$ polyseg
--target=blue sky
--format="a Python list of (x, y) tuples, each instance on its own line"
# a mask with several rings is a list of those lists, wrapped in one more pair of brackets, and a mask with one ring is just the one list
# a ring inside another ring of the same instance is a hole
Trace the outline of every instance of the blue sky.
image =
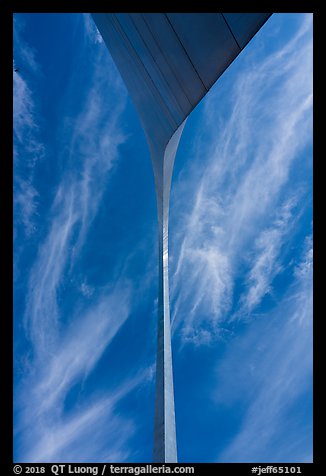
[[(14, 461), (39, 462), (151, 462), (154, 408), (157, 290), (157, 225), (154, 183), (149, 154), (141, 126), (125, 87), (108, 52), (88, 14), (14, 14), (14, 85)], [(170, 204), (170, 290), (177, 439), (179, 462), (312, 462), (312, 14), (274, 14), (194, 110), (186, 124), (175, 161)]]

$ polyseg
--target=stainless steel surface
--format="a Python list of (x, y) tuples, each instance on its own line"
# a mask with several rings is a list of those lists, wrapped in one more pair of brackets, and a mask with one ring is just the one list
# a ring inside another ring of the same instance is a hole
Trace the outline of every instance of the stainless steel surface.
[(169, 297), (168, 258), (168, 224), (169, 202), (171, 182), (174, 161), (181, 134), (185, 123), (185, 120), (173, 135), (165, 150), (161, 152), (162, 156), (156, 158), (155, 164), (161, 164), (160, 170), (156, 165), (156, 185), (159, 231), (158, 241), (159, 245), (159, 283), (158, 306), (157, 349), (156, 372), (156, 391), (153, 462), (177, 462), (177, 454), (175, 420), (172, 360)]
[(125, 82), (139, 115), (150, 149), (155, 181), (159, 229), (159, 291), (156, 378), (156, 391), (153, 462), (177, 462), (177, 454), (175, 420), (170, 321), (168, 269), (168, 226), (169, 198), (174, 160), (186, 118), (215, 82), (269, 17), (269, 13), (93, 13), (93, 18)]

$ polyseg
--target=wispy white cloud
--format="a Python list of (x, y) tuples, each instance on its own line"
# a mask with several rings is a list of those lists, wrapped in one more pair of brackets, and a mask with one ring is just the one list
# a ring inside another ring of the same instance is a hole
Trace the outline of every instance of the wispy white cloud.
[[(34, 179), (34, 169), (36, 164), (45, 154), (45, 148), (40, 138), (40, 129), (38, 121), (38, 110), (35, 98), (35, 93), (31, 85), (40, 69), (36, 60), (36, 52), (23, 40), (23, 23), (14, 16), (14, 56), (19, 60), (19, 71), (13, 71), (13, 120), (14, 142), (14, 162), (15, 174), (14, 179), (15, 233), (17, 234), (17, 225), (23, 224), (23, 233), (28, 237), (32, 234), (35, 228), (35, 218), (37, 214), (38, 198), (38, 193), (33, 183)], [(15, 70), (18, 65), (14, 65)]]
[(82, 13), (85, 30), (85, 32), (89, 40), (94, 43), (102, 43), (103, 41), (102, 37), (97, 29), (97, 28), (90, 14), (88, 13)]
[(79, 288), (81, 292), (85, 297), (90, 298), (93, 294), (95, 290), (96, 289), (92, 286), (88, 285), (86, 281), (83, 281), (80, 286), (80, 288)]
[[(121, 101), (117, 101), (115, 106), (109, 110), (103, 106), (102, 96), (110, 85), (103, 86), (106, 78), (101, 66), (103, 51), (99, 50), (97, 63), (94, 58), (94, 72), (93, 83), (75, 119), (73, 129), (64, 132), (64, 141), (68, 141), (69, 157), (66, 161), (66, 168), (58, 185), (50, 212), (50, 227), (46, 238), (40, 243), (38, 255), (30, 274), (28, 295), (26, 305), (25, 322), (36, 350), (41, 353), (49, 350), (56, 339), (59, 321), (58, 292), (64, 273), (72, 267), (79, 254), (90, 226), (95, 216), (108, 183), (109, 174), (118, 156), (118, 147), (126, 139), (118, 125), (119, 119), (124, 106), (125, 98), (122, 93)], [(50, 339), (48, 331), (51, 327)]]
[[(123, 445), (133, 432), (133, 423), (125, 420), (115, 412), (115, 404), (138, 382), (131, 380), (129, 384), (113, 392), (110, 398), (95, 395), (69, 412), (64, 411), (67, 397), (77, 383), (84, 383), (129, 315), (132, 290), (131, 284), (122, 279), (113, 286), (108, 285), (93, 294), (91, 302), (76, 303), (75, 310), (66, 316), (60, 298), (60, 291), (78, 259), (109, 182), (109, 176), (119, 156), (118, 149), (125, 139), (119, 123), (126, 96), (123, 89), (119, 95), (119, 101), (108, 107), (102, 97), (110, 97), (121, 86), (110, 69), (111, 61), (104, 46), (99, 44), (92, 52), (92, 76), (88, 91), (78, 109), (72, 112), (70, 103), (63, 111), (62, 124), (56, 131), (58, 144), (62, 144), (57, 160), (65, 160), (65, 168), (58, 181), (48, 216), (48, 229), (44, 228), (34, 263), (29, 273), (24, 318), (26, 333), (30, 343), (32, 353), (25, 365), (24, 377), (17, 387), (16, 406), (19, 417), (15, 426), (19, 441), (19, 460), (30, 461), (64, 461), (83, 458), (87, 461), (111, 452), (111, 457), (127, 457), (128, 452)], [(22, 143), (41, 117), (37, 114), (30, 89), (21, 77), (17, 77), (16, 119), (17, 137)], [(26, 226), (32, 226), (30, 214), (35, 212), (33, 205), (39, 194), (34, 183), (24, 192), (32, 198), (28, 203), (18, 194), (17, 201), (23, 205), (16, 213), (26, 221)], [(89, 293), (92, 285), (84, 275), (81, 294)], [(75, 72), (63, 95), (63, 100), (78, 79)], [(115, 437), (119, 427), (120, 438)], [(112, 434), (106, 434), (110, 426)], [(28, 144), (33, 144), (31, 135)]]
[(39, 193), (33, 185), (30, 180), (24, 180), (18, 177), (15, 181), (15, 193), (14, 198), (17, 216), (24, 227), (24, 230), (27, 236), (30, 236), (34, 231), (36, 226), (34, 220), (37, 213), (37, 208)]
[[(38, 361), (33, 363), (33, 370), (22, 385), (19, 403), (22, 412), (17, 431), (24, 430), (23, 447), (23, 459), (27, 461), (60, 461), (73, 460), (74, 452), (70, 450), (77, 445), (79, 449), (75, 456), (79, 462), (81, 457), (86, 461), (99, 455), (99, 450), (108, 451), (107, 441), (111, 439), (111, 451), (121, 449), (119, 442), (114, 435), (114, 428), (124, 427), (125, 431), (120, 433), (120, 444), (132, 435), (133, 422), (123, 421), (123, 417), (115, 414), (114, 407), (134, 386), (139, 384), (146, 375), (138, 375), (112, 392), (110, 397), (97, 396), (89, 397), (89, 402), (78, 405), (68, 412), (65, 411), (65, 400), (74, 385), (83, 381), (94, 368), (106, 349), (128, 317), (130, 310), (130, 289), (125, 283), (102, 296), (87, 309), (72, 318), (71, 325), (61, 332), (55, 346), (55, 351), (49, 354), (44, 353)], [(98, 447), (89, 444), (89, 436), (99, 432), (106, 433), (105, 443), (99, 444), (100, 438), (96, 439)], [(108, 422), (103, 429), (103, 421)], [(82, 444), (84, 451), (79, 451)], [(52, 330), (50, 325), (48, 332)]]
[[(302, 399), (309, 399), (307, 392), (311, 391), (312, 377), (312, 248), (308, 247), (299, 266), (302, 271), (296, 278), (288, 296), (281, 301), (273, 313), (269, 313), (269, 322), (262, 325), (256, 324), (231, 344), (218, 369), (217, 387), (215, 391), (215, 401), (231, 411), (234, 404), (240, 401), (245, 410), (239, 429), (232, 440), (217, 458), (221, 462), (255, 462), (311, 461), (312, 438), (311, 417), (312, 408), (303, 415), (298, 404), (303, 405)], [(290, 410), (295, 407), (295, 418)]]
[(240, 308), (237, 315), (242, 316), (247, 313), (248, 314), (259, 304), (264, 296), (271, 293), (271, 287), (273, 279), (283, 268), (282, 261), (280, 258), (282, 247), (298, 219), (298, 216), (294, 216), (294, 209), (297, 204), (295, 199), (290, 199), (280, 209), (277, 216), (272, 225), (262, 230), (254, 241), (253, 248), (253, 253), (249, 260), (252, 264), (246, 278), (246, 283), (245, 290), (240, 298)]
[[(202, 130), (194, 147), (192, 162), (187, 171), (183, 171), (172, 188), (171, 211), (171, 291), (174, 332), (179, 332), (185, 341), (200, 342), (200, 332), (204, 332), (203, 341), (208, 342), (208, 336), (219, 336), (219, 321), (228, 318), (233, 302), (235, 280), (244, 264), (244, 259), (252, 248), (253, 263), (250, 267), (247, 284), (251, 283), (248, 296), (242, 298), (248, 310), (252, 310), (270, 288), (273, 279), (281, 267), (277, 267), (276, 258), (290, 225), (284, 218), (282, 226), (276, 222), (290, 194), (295, 198), (299, 191), (286, 188), (293, 166), (302, 160), (302, 151), (311, 143), (312, 121), (312, 52), (311, 15), (303, 16), (301, 27), (297, 35), (279, 51), (255, 60), (254, 68), (251, 50), (243, 60), (242, 68), (233, 80), (231, 69), (222, 77), (223, 89), (217, 84), (205, 99), (201, 124)], [(219, 99), (222, 90), (228, 99), (227, 104)], [(220, 102), (224, 107), (219, 109)]]
[(14, 64), (15, 68), (26, 70), (32, 73), (35, 73), (42, 76), (42, 69), (37, 59), (37, 52), (31, 45), (26, 42), (24, 38), (25, 22), (21, 14), (16, 14), (13, 16), (14, 36)]
[(135, 423), (131, 420), (124, 417), (117, 410), (117, 404), (131, 391), (138, 385), (141, 377), (127, 385), (117, 389), (108, 396), (103, 396), (89, 403), (85, 407), (77, 409), (71, 414), (56, 418), (52, 415), (47, 419), (41, 421), (36, 419), (34, 423), (35, 427), (34, 437), (37, 444), (31, 445), (26, 457), (29, 462), (66, 462), (70, 461), (83, 462), (101, 461), (122, 462), (131, 455), (127, 445), (135, 430)]
[(37, 127), (35, 121), (35, 107), (34, 102), (32, 97), (32, 93), (25, 80), (21, 76), (21, 75), (14, 71), (13, 76), (13, 85), (14, 87), (13, 91), (14, 95), (13, 100), (14, 124), (14, 132), (20, 143), (23, 143), (23, 138), (25, 133), (31, 133), (33, 129)]
[(297, 278), (303, 278), (307, 276), (311, 270), (313, 259), (313, 243), (312, 236), (308, 236), (305, 240), (305, 259), (301, 260), (301, 261), (296, 267), (295, 265), (294, 273)]
[(37, 386), (37, 394), (48, 396), (43, 401), (42, 407), (53, 406), (56, 401), (63, 401), (68, 389), (79, 379), (86, 378), (129, 315), (130, 309), (130, 286), (125, 282), (122, 289), (117, 288), (107, 296), (102, 298), (83, 316), (75, 316), (67, 330), (61, 334), (60, 344), (56, 343), (56, 350), (55, 354), (48, 363), (42, 383)]

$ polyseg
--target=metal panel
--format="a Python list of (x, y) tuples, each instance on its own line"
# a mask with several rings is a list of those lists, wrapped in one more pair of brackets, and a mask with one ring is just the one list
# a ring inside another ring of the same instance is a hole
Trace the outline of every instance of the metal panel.
[(155, 147), (160, 149), (164, 148), (176, 128), (175, 123), (171, 124), (164, 100), (160, 95), (156, 86), (138, 55), (134, 46), (131, 42), (129, 37), (114, 14), (93, 14), (93, 17), (106, 44), (108, 45), (113, 58), (124, 80), (133, 100), (140, 117), (147, 140), (151, 149)]
[(205, 86), (206, 90), (209, 90), (216, 80), (239, 53), (240, 49), (224, 20), (221, 14), (203, 13), (189, 13), (185, 14), (177, 13), (168, 13), (167, 16), (178, 36), (181, 43)]
[(193, 108), (206, 93), (206, 89), (194, 68), (188, 55), (186, 55), (183, 47), (180, 42), (176, 32), (172, 28), (166, 14), (148, 13), (142, 15), (147, 23), (160, 46), (160, 49), (170, 67), (180, 86), (183, 90), (191, 105), (190, 113)]
[[(167, 106), (175, 117), (178, 125), (183, 121), (185, 116), (188, 115), (191, 109), (191, 104), (184, 91), (181, 84), (176, 76), (162, 48), (159, 41), (159, 37), (155, 36), (155, 32), (146, 19), (147, 15), (131, 14), (129, 15), (138, 31), (141, 32), (142, 40), (148, 51), (149, 55), (149, 62), (151, 62), (155, 68), (154, 73), (158, 79), (158, 82), (161, 83), (161, 93), (165, 100)], [(156, 83), (156, 79), (152, 76), (155, 83)], [(150, 64), (147, 66), (150, 68)]]
[(271, 13), (224, 13), (223, 15), (241, 49), (243, 49), (250, 40), (263, 25), (269, 17)]
[(239, 53), (244, 46), (267, 19), (270, 14), (242, 13), (136, 13), (98, 14), (94, 13), (93, 17), (125, 81), (139, 114), (151, 150), (157, 148), (165, 147), (172, 135), (222, 73)]
[(170, 192), (172, 173), (176, 152), (183, 129), (185, 123), (183, 123), (174, 134), (164, 152), (163, 161), (164, 165), (163, 176), (164, 179), (161, 193), (157, 190), (158, 226), (159, 233), (158, 237), (159, 251), (158, 255), (159, 265), (158, 310), (157, 345), (156, 374), (156, 399), (155, 406), (153, 462), (166, 462), (173, 463), (177, 462), (177, 453), (175, 419), (171, 341), (169, 295), (168, 258), (168, 220)]
[(146, 35), (148, 30), (140, 15), (135, 14), (133, 15), (117, 14), (116, 17), (124, 31), (141, 62), (143, 69), (144, 78), (150, 78), (156, 98), (162, 108), (162, 111), (175, 131), (179, 124), (183, 121), (183, 113), (178, 106), (176, 98), (169, 88), (166, 80), (159, 69), (156, 61), (154, 48), (155, 44), (150, 35)]

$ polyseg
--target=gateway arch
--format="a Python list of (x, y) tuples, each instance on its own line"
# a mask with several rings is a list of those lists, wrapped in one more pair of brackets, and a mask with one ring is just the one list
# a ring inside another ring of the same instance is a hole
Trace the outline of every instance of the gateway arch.
[(168, 222), (170, 187), (175, 156), (179, 142), (187, 117), (232, 62), (267, 20), (272, 13), (93, 13), (92, 16), (120, 72), (138, 112), (149, 147), (154, 174), (158, 214), (159, 274), (155, 410), (153, 462), (177, 463), (177, 458), (171, 341), (169, 299), (168, 254)]

